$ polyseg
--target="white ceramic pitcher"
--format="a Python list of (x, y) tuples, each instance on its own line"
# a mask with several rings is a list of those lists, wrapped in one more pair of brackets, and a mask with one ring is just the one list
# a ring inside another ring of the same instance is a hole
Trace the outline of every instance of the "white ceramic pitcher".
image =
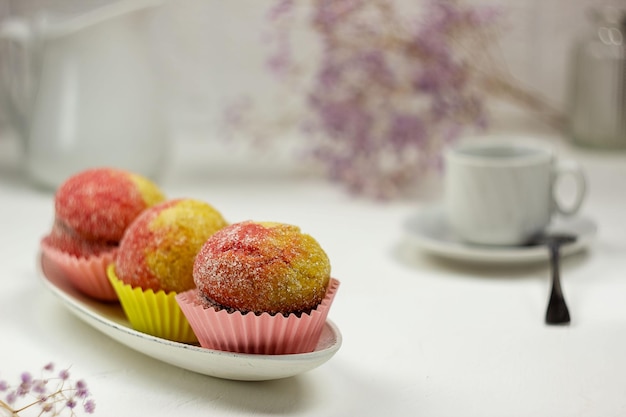
[(56, 187), (70, 175), (80, 170), (97, 166), (110, 166), (127, 169), (154, 179), (158, 177), (168, 151), (168, 133), (162, 112), (163, 108), (153, 69), (150, 62), (144, 33), (138, 30), (137, 20), (143, 11), (160, 2), (135, 0), (112, 2), (71, 19), (57, 20), (43, 17), (30, 21), (11, 19), (0, 23), (0, 44), (3, 48), (2, 93), (6, 105), (24, 142), (26, 171), (35, 182), (48, 187)]

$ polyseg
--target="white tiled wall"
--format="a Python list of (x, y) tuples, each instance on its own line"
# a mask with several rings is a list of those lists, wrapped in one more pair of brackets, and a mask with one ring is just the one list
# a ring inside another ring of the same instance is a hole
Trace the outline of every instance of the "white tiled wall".
[[(168, 0), (155, 12), (146, 33), (150, 45), (155, 54), (155, 69), (163, 79), (162, 85), (169, 99), (169, 112), (174, 128), (191, 130), (210, 134), (224, 101), (245, 91), (271, 94), (272, 80), (263, 69), (264, 48), (261, 41), (264, 25), (264, 14), (272, 0)], [(566, 98), (566, 92), (569, 50), (576, 36), (583, 33), (586, 25), (585, 11), (591, 4), (599, 4), (604, 0), (493, 0), (488, 3), (502, 6), (507, 16), (500, 40), (502, 55), (512, 74), (524, 85), (542, 94), (553, 105), (563, 109)], [(101, 3), (106, 0), (84, 0), (79, 3), (69, 0), (0, 0), (0, 13), (24, 14), (41, 7), (58, 8), (65, 10)], [(418, 1), (414, 0), (409, 2), (418, 5)]]

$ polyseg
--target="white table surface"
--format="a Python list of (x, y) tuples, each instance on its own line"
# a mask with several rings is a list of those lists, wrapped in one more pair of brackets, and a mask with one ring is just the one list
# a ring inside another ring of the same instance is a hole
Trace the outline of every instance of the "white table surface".
[(405, 245), (401, 223), (426, 201), (375, 202), (351, 197), (340, 188), (325, 181), (301, 175), (243, 175), (226, 177), (202, 164), (197, 152), (194, 165), (177, 157), (162, 184), (169, 197), (188, 196), (208, 200), (231, 221), (250, 219), (295, 223), (318, 239), (332, 260), (333, 275), (343, 282), (329, 317), (343, 333), (343, 346), (331, 360), (313, 371), (288, 379), (256, 383), (222, 380), (197, 374), (166, 364), (121, 345), (75, 318), (42, 284), (37, 274), (36, 257), (39, 239), (49, 230), (53, 216), (53, 194), (35, 189), (16, 172), (14, 159), (0, 158), (0, 258), (2, 262), (0, 301), (0, 378), (15, 382), (23, 370), (35, 371), (51, 360), (59, 367), (71, 366), (72, 375), (87, 380), (97, 404), (96, 416), (235, 416), (268, 415), (297, 416), (551, 416), (626, 416), (626, 153), (592, 153), (562, 145), (562, 152), (578, 158), (587, 170), (590, 194), (582, 212), (598, 222), (599, 234), (588, 252), (565, 259), (562, 267), (563, 285), (572, 316), (571, 326), (549, 328), (543, 321), (549, 289), (549, 271), (546, 263), (515, 267), (467, 265), (430, 257)]

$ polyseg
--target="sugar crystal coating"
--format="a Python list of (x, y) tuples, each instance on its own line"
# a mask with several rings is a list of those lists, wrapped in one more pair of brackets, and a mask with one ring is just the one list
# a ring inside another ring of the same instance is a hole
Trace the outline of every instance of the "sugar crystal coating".
[(55, 195), (55, 207), (56, 217), (79, 237), (91, 241), (120, 242), (125, 230), (130, 224), (143, 210), (165, 199), (158, 187), (147, 179), (127, 171), (109, 168), (96, 168), (83, 171), (67, 179), (58, 189)]
[(195, 287), (192, 274), (193, 263), (196, 255), (204, 242), (217, 231), (228, 224), (219, 212), (209, 204), (202, 201), (191, 199), (176, 199), (163, 202), (146, 210), (131, 224), (120, 243), (116, 261), (116, 274), (120, 280), (134, 287), (140, 287), (145, 290), (181, 292)]
[(327, 255), (316, 240), (309, 235), (302, 233), (297, 226), (278, 223), (261, 223), (249, 221), (233, 224), (214, 234), (203, 246), (195, 260), (193, 273), (196, 286), (209, 305), (214, 304), (244, 312), (283, 314), (308, 311), (316, 307), (324, 298), (330, 279), (330, 263)]

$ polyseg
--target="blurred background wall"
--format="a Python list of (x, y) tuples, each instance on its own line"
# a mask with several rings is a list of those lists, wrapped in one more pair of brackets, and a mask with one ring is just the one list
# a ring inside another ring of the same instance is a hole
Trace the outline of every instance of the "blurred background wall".
[[(263, 46), (263, 32), (267, 27), (266, 14), (271, 2), (267, 0), (169, 0), (153, 13), (145, 27), (145, 33), (154, 54), (154, 69), (162, 79), (162, 87), (167, 99), (168, 117), (175, 132), (187, 132), (189, 137), (203, 139), (217, 134), (216, 123), (225, 102), (243, 92), (258, 94), (271, 94), (273, 78), (268, 75), (264, 67), (264, 61), (267, 51)], [(498, 45), (512, 75), (523, 85), (540, 93), (553, 105), (562, 109), (566, 102), (568, 58), (573, 41), (584, 32), (587, 23), (586, 11), (591, 4), (598, 4), (601, 0), (494, 0), (486, 3), (501, 6), (505, 12), (506, 17)], [(30, 15), (43, 8), (72, 13), (102, 2), (102, 0), (0, 0), (0, 15)], [(420, 1), (402, 0), (414, 6), (419, 7)], [(1, 115), (0, 120), (6, 120), (6, 115)]]

